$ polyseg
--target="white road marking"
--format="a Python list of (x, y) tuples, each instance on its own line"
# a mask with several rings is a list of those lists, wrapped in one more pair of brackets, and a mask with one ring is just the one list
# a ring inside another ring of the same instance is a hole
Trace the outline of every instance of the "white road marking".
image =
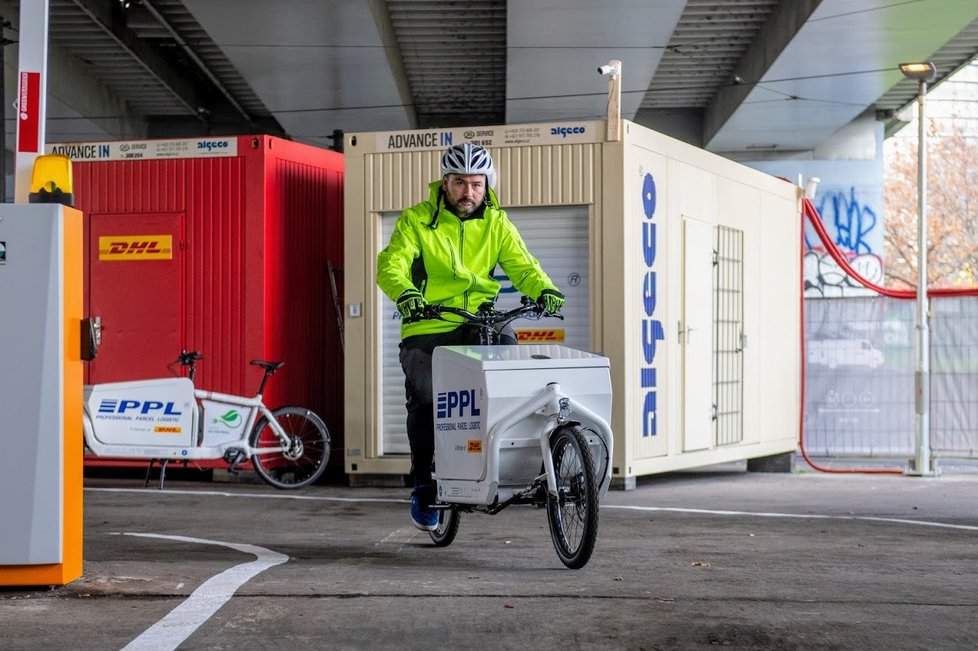
[(237, 565), (212, 577), (203, 583), (184, 601), (163, 618), (124, 647), (123, 651), (159, 651), (175, 649), (225, 604), (240, 586), (266, 569), (286, 562), (289, 557), (259, 546), (180, 536), (143, 533), (125, 533), (125, 535), (193, 543), (225, 546), (244, 553), (253, 554), (258, 558), (254, 561)]
[(953, 524), (940, 522), (871, 516), (779, 513), (700, 509), (673, 507), (657, 507), (614, 505), (601, 505), (602, 509), (649, 511), (718, 515), (776, 518), (803, 519), (843, 520), (852, 521), (871, 521), (966, 530), (971, 531), (978, 531), (978, 526)]

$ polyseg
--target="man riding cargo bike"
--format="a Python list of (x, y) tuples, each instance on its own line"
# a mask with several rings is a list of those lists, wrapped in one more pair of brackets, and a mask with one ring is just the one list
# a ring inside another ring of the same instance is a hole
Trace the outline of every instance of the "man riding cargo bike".
[[(436, 498), (432, 470), (434, 451), (434, 423), (432, 393), (432, 351), (439, 346), (480, 344), (479, 328), (465, 323), (462, 318), (447, 313), (437, 318), (425, 318), (428, 304), (473, 311), (497, 298), (501, 285), (492, 275), (498, 265), (510, 279), (517, 290), (533, 298), (547, 315), (560, 311), (565, 298), (529, 250), (505, 211), (500, 208), (495, 192), (496, 172), (490, 153), (481, 146), (467, 143), (449, 147), (441, 159), (442, 179), (431, 182), (429, 198), (401, 213), (387, 246), (378, 256), (377, 282), (382, 291), (395, 302), (402, 317), (400, 360), (406, 379), (407, 432), (411, 451), (413, 489), (411, 503), (411, 520), (418, 529), (433, 531), (438, 525), (438, 512), (431, 507)], [(500, 334), (499, 344), (516, 344), (516, 336), (507, 325)]]

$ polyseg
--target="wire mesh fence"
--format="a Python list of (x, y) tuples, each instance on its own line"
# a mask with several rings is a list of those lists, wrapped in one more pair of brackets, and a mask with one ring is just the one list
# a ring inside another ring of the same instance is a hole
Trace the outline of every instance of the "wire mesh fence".
[[(872, 297), (808, 298), (805, 304), (806, 383), (805, 400), (805, 445), (809, 454), (830, 457), (913, 457), (915, 421), (915, 301), (873, 295)], [(978, 296), (949, 297), (937, 296), (930, 299), (930, 423), (932, 455), (942, 457), (974, 459), (978, 454)]]

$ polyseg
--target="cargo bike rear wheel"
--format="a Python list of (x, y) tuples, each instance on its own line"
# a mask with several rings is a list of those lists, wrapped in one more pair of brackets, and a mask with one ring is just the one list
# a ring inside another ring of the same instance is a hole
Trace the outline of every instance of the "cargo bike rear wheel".
[(451, 505), (443, 509), (438, 509), (438, 523), (436, 529), (429, 532), (431, 539), (435, 545), (441, 547), (450, 545), (454, 540), (458, 532), (460, 521), (460, 512), (458, 506)]

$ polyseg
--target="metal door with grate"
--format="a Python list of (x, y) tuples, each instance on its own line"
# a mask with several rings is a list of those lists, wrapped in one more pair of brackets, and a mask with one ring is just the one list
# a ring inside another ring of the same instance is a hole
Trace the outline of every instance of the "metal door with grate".
[(714, 297), (714, 350), (713, 357), (715, 437), (717, 446), (737, 443), (743, 440), (743, 349), (744, 345), (743, 320), (743, 303), (744, 297), (743, 270), (744, 235), (742, 230), (719, 226), (716, 230)]

